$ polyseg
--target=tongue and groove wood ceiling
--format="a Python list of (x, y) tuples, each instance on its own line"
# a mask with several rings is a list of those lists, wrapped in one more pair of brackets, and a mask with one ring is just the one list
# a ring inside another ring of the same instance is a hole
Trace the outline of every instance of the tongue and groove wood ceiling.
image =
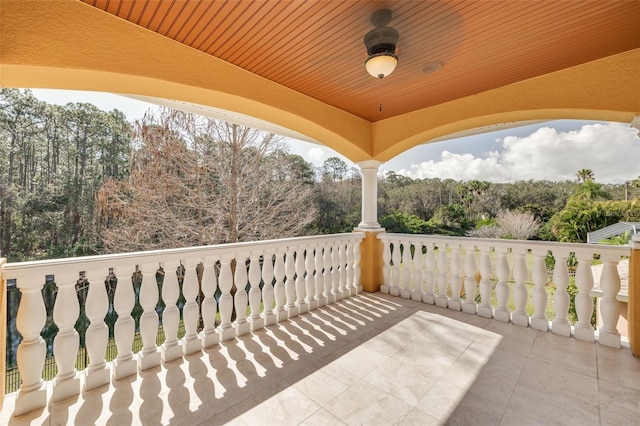
[[(235, 0), (80, 0), (99, 9), (326, 103), (372, 122), (496, 88), (640, 47), (640, 1), (523, 0), (497, 1), (386, 1), (324, 0), (317, 1)], [(382, 81), (372, 78), (365, 70), (366, 51), (363, 36), (373, 28), (370, 19), (372, 12), (387, 8), (394, 14), (389, 25), (398, 30), (400, 35), (396, 52), (399, 58), (397, 69)], [(444, 69), (433, 73), (425, 72), (433, 62), (444, 62)]]

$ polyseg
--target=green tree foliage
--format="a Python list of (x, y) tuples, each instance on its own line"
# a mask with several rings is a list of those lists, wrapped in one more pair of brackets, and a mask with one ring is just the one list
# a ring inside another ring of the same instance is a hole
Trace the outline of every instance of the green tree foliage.
[(130, 125), (120, 111), (104, 112), (89, 104), (68, 104), (64, 106), (49, 105), (38, 100), (28, 90), (4, 89), (0, 92), (0, 251), (11, 260), (33, 259), (95, 253), (94, 193), (108, 177), (126, 175), (130, 145)]

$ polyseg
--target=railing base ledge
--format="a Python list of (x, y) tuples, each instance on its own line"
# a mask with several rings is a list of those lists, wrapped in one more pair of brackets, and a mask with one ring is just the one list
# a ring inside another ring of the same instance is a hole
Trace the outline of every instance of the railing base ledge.
[(247, 320), (249, 323), (251, 332), (253, 332), (261, 329), (265, 327), (265, 322), (264, 318), (260, 317), (256, 318), (250, 318)]
[(418, 301), (416, 302), (421, 302), (422, 300), (422, 292), (420, 291), (416, 291), (412, 290), (411, 293), (411, 300)]
[(234, 322), (232, 326), (235, 331), (235, 335), (237, 336), (241, 336), (247, 334), (251, 331), (251, 328), (250, 323), (245, 320), (244, 322), (240, 323), (238, 323)]
[(380, 292), (384, 294), (390, 294), (390, 287), (388, 285), (384, 284), (380, 286)]
[(606, 346), (618, 349), (622, 348), (621, 347), (621, 335), (618, 333), (615, 334), (602, 331), (600, 331), (598, 340), (600, 345)]
[(112, 365), (112, 375), (113, 379), (118, 380), (136, 374), (137, 370), (137, 365), (136, 361), (132, 358), (125, 361), (121, 361), (115, 360)]
[(14, 416), (19, 416), (34, 410), (41, 409), (47, 405), (47, 400), (46, 383), (43, 382), (41, 386), (37, 389), (27, 392), (20, 391), (16, 399)]
[(524, 314), (517, 313), (513, 312), (512, 315), (511, 322), (515, 325), (523, 327), (528, 327), (529, 325), (529, 319), (528, 315)]
[(478, 310), (477, 315), (481, 317), (488, 318), (490, 319), (494, 317), (494, 311), (492, 307), (488, 307), (480, 305), (479, 307), (478, 305)]
[(161, 359), (163, 363), (167, 363), (182, 357), (182, 348), (177, 343), (172, 346), (168, 347), (164, 345), (161, 347)]
[(160, 352), (156, 350), (152, 352), (146, 353), (140, 352), (137, 359), (138, 369), (142, 371), (158, 366), (161, 362), (161, 357)]
[(571, 325), (567, 322), (565, 323), (552, 323), (551, 333), (566, 337), (570, 337), (571, 335)]
[(399, 288), (394, 286), (390, 288), (390, 294), (395, 297), (400, 296), (400, 290)]
[(55, 402), (80, 394), (80, 379), (78, 375), (77, 376), (63, 381), (59, 383), (55, 383), (53, 389), (51, 397), (51, 403)]
[(594, 342), (595, 340), (594, 331), (592, 328), (588, 327), (580, 327), (576, 325), (574, 331), (575, 339), (590, 342)]
[(464, 302), (462, 306), (462, 311), (467, 314), (476, 315), (477, 313), (477, 305), (473, 303), (468, 303)]
[(511, 322), (511, 314), (507, 311), (496, 310), (494, 318), (499, 321), (505, 322), (506, 323)]
[(109, 383), (110, 379), (110, 371), (105, 364), (105, 367), (93, 370), (87, 369), (85, 375), (84, 386), (84, 390), (87, 391), (95, 389)]
[(205, 349), (213, 346), (219, 343), (219, 336), (217, 333), (213, 332), (209, 334), (207, 334), (201, 333), (201, 337), (200, 338), (202, 342), (202, 346), (204, 350)]
[(227, 328), (219, 330), (219, 341), (222, 342), (236, 338), (235, 329), (231, 327), (227, 327)]
[(531, 328), (532, 328), (539, 331), (547, 332), (549, 329), (549, 321), (545, 318), (536, 318), (532, 317), (531, 320)]
[(450, 299), (448, 302), (448, 308), (451, 310), (457, 311), (461, 311), (462, 309), (462, 305), (461, 300), (457, 299)]
[(405, 299), (409, 299), (411, 296), (411, 291), (407, 289), (402, 289), (401, 292), (401, 297)]

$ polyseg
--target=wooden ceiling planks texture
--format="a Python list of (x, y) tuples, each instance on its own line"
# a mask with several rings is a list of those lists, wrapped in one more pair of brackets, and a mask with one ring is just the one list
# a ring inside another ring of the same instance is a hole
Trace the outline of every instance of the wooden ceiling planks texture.
[[(268, 79), (372, 122), (496, 88), (640, 47), (640, 1), (572, 1), (544, 0), (533, 1), (467, 1), (269, 0), (81, 0), (101, 10), (233, 64)], [(389, 8), (394, 13), (389, 25), (400, 32), (397, 50), (399, 61), (396, 70), (382, 81), (366, 74), (364, 66), (366, 55), (363, 36), (373, 28), (369, 18), (373, 11)], [(423, 73), (423, 66), (434, 61), (444, 62), (444, 69), (432, 74)]]

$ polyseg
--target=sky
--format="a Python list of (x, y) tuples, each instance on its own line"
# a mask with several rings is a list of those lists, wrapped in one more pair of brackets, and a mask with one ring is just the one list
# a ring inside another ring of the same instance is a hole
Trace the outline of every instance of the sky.
[[(485, 180), (493, 182), (512, 182), (518, 180), (575, 180), (577, 171), (581, 169), (592, 169), (596, 182), (607, 183), (620, 183), (640, 177), (640, 137), (637, 129), (631, 128), (628, 123), (619, 123), (573, 120), (557, 120), (537, 124), (421, 145), (404, 152), (381, 166), (382, 173), (391, 171), (414, 178), (433, 178), (463, 180)], [(63, 105), (69, 102), (89, 102), (101, 109), (109, 111), (116, 108), (122, 111), (130, 121), (142, 118), (146, 110), (158, 108), (154, 105), (115, 94), (105, 93), (42, 89), (32, 89), (34, 96), (49, 103)], [(301, 156), (316, 166), (321, 166), (326, 159), (335, 156), (340, 158), (351, 166), (353, 163), (333, 150), (322, 145), (289, 139), (290, 152)]]

